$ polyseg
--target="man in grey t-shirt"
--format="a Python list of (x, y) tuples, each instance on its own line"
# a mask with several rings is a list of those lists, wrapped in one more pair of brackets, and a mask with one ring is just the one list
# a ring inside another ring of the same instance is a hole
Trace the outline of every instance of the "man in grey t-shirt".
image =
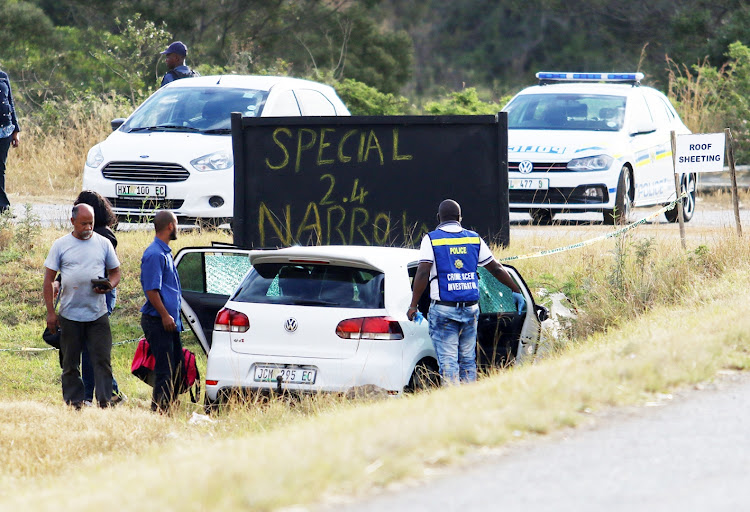
[[(79, 369), (83, 345), (87, 345), (94, 369), (96, 399), (100, 407), (108, 407), (112, 394), (111, 348), (112, 342), (105, 297), (107, 292), (118, 285), (120, 280), (120, 263), (110, 241), (93, 231), (94, 219), (93, 209), (88, 204), (80, 204), (73, 207), (71, 221), (74, 231), (54, 242), (46, 259), (43, 290), (47, 313), (47, 327), (54, 333), (58, 325), (61, 329), (62, 375), (62, 393), (66, 403), (80, 410), (84, 400), (84, 388)], [(59, 270), (61, 277), (60, 306), (59, 315), (55, 312), (52, 284)], [(109, 284), (94, 285), (92, 281), (105, 275), (105, 268), (108, 274)]]

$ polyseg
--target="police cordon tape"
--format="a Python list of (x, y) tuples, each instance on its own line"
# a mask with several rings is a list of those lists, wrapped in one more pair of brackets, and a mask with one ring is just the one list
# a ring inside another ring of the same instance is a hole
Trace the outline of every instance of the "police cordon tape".
[[(41, 348), (33, 347), (23, 347), (21, 348), (10, 348), (0, 349), (0, 352), (44, 352), (46, 351), (59, 350), (53, 347), (45, 347)], [(112, 344), (113, 347), (137, 342), (141, 339), (139, 338), (137, 339), (131, 339), (118, 342)]]
[[(644, 218), (605, 235), (581, 242), (558, 248), (540, 251), (535, 253), (498, 259), (500, 263), (545, 256), (583, 247), (588, 246), (607, 239), (616, 237), (628, 231), (657, 217), (663, 213), (672, 209), (676, 206), (678, 202), (687, 196), (687, 192), (683, 192), (680, 196), (670, 203), (659, 210)], [(53, 347), (40, 348), (28, 347), (22, 348), (12, 348), (0, 349), (0, 352), (40, 352), (54, 350), (58, 350)], [(140, 339), (132, 339), (114, 343), (113, 346), (117, 346), (136, 342)]]
[(665, 212), (673, 209), (681, 199), (687, 197), (687, 193), (683, 192), (680, 196), (670, 203), (659, 210), (646, 217), (612, 232), (598, 237), (566, 246), (553, 249), (545, 250), (534, 253), (524, 255), (514, 256), (498, 259), (500, 263), (508, 262), (545, 256), (580, 248), (611, 238), (617, 237), (626, 232), (657, 217)]

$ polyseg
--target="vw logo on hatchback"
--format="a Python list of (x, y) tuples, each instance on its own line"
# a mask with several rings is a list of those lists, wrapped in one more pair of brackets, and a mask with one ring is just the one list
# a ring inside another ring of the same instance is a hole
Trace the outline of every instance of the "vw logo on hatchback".
[(285, 321), (285, 322), (284, 326), (285, 330), (291, 333), (296, 331), (298, 326), (297, 320), (294, 318), (290, 318)]
[(520, 162), (518, 168), (519, 172), (526, 174), (530, 173), (533, 169), (533, 165), (531, 161), (527, 160), (523, 160), (525, 161)]

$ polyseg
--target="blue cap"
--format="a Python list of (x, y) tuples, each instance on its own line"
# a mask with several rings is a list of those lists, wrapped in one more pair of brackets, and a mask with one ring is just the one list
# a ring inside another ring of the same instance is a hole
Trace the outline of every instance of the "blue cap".
[(187, 48), (185, 44), (180, 41), (172, 42), (167, 49), (160, 54), (167, 54), (172, 53), (184, 56), (188, 55), (187, 54)]

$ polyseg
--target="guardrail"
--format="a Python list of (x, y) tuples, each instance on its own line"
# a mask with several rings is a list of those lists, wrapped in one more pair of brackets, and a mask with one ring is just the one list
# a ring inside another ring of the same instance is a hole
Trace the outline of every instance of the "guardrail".
[[(699, 191), (703, 190), (707, 191), (729, 189), (731, 186), (731, 180), (728, 167), (725, 167), (723, 173), (710, 173), (698, 174), (697, 178), (697, 187)], [(736, 166), (737, 184), (739, 189), (750, 189), (750, 165)]]

